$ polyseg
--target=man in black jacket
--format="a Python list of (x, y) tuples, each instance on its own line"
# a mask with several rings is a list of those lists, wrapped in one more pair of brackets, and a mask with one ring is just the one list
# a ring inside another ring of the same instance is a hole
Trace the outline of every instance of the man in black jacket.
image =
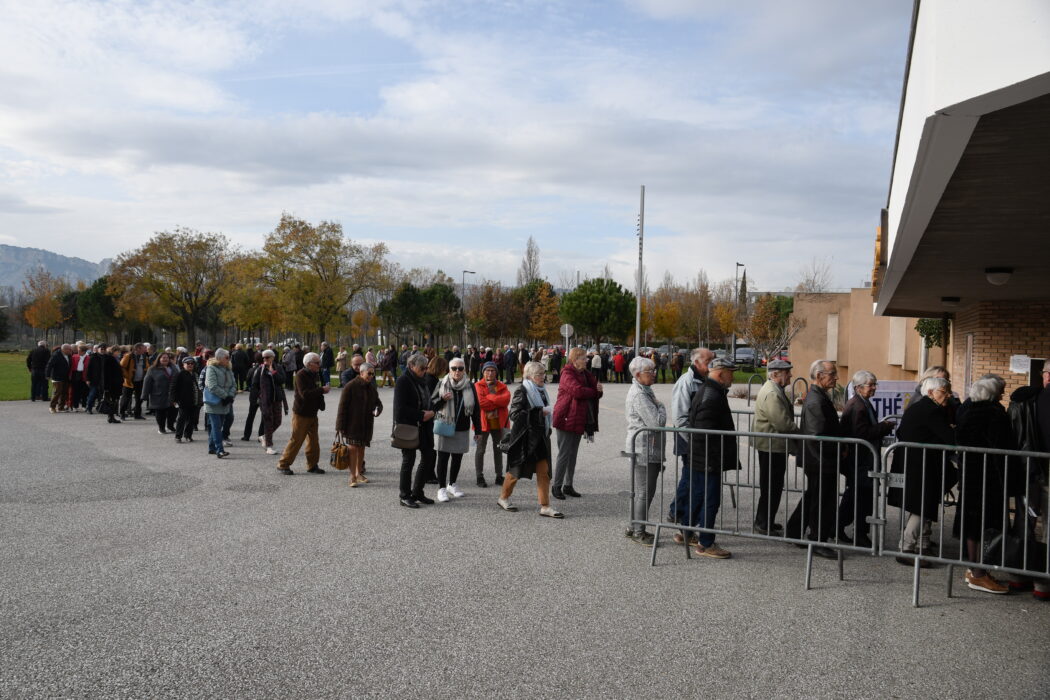
[[(787, 522), (786, 536), (801, 540), (808, 529), (808, 539), (826, 543), (835, 532), (839, 469), (846, 461), (838, 444), (821, 441), (804, 441), (801, 458), (806, 481), (806, 487), (802, 498)], [(803, 405), (800, 429), (800, 434), (833, 437), (841, 437), (840, 421), (831, 398), (838, 379), (836, 362), (818, 359), (810, 366), (811, 385)], [(814, 554), (826, 558), (837, 558), (836, 553), (828, 547), (814, 547)]]
[(518, 354), (514, 348), (507, 346), (503, 358), (504, 382), (509, 385), (513, 383), (515, 371), (518, 359)]
[[(418, 426), (419, 446), (414, 449), (402, 449), (402, 459), (399, 484), (399, 498), (401, 506), (416, 509), (420, 503), (433, 504), (434, 500), (425, 496), (424, 489), (428, 474), (432, 473), (436, 455), (434, 448), (433, 427), (434, 411), (431, 407), (431, 393), (436, 385), (436, 378), (426, 374), (428, 360), (423, 354), (415, 354), (408, 359), (407, 370), (395, 383), (393, 419), (395, 424)], [(413, 476), (417, 450), (420, 454), (420, 463)]]
[(46, 366), (45, 371), (47, 378), (54, 383), (50, 408), (50, 412), (54, 414), (61, 410), (67, 410), (67, 397), (71, 367), (72, 345), (64, 344), (52, 354)]
[(248, 374), (251, 363), (251, 359), (247, 352), (242, 344), (237, 343), (234, 350), (231, 354), (230, 359), (231, 367), (236, 379), (238, 390), (244, 390), (248, 384)]
[(331, 381), (331, 369), (335, 366), (334, 354), (328, 342), (323, 340), (320, 345), (321, 349), (320, 355), (321, 357), (321, 369), (320, 373), (321, 383), (325, 385), (330, 385)]
[[(695, 527), (714, 528), (721, 500), (723, 471), (739, 469), (737, 442), (735, 437), (700, 434), (690, 434), (688, 468), (684, 469), (682, 478), (686, 483), (687, 494), (683, 504), (685, 512), (683, 524)], [(735, 426), (727, 395), (732, 384), (735, 365), (730, 358), (716, 358), (708, 363), (708, 375), (690, 400), (688, 427), (707, 430), (734, 431)], [(717, 559), (725, 559), (731, 556), (729, 551), (717, 545), (714, 533), (702, 532), (696, 536), (698, 541), (694, 551), (697, 555)], [(684, 532), (675, 535), (675, 542), (684, 543)]]
[(46, 370), (51, 354), (48, 349), (46, 341), (40, 340), (37, 345), (27, 356), (27, 369), (31, 376), (31, 401), (48, 400), (48, 384)]
[[(252, 368), (248, 375), (247, 379), (249, 406), (248, 414), (241, 439), (243, 441), (251, 441), (252, 434), (256, 415), (259, 409), (259, 376), (264, 365), (260, 364)], [(263, 435), (262, 421), (260, 419), (260, 425), (258, 433), (259, 437)]]

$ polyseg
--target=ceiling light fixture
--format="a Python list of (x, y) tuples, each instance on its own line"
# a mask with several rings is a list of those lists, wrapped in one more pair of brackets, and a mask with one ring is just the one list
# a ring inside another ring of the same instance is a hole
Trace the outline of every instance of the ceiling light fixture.
[(990, 267), (984, 269), (987, 281), (991, 284), (997, 286), (1002, 286), (1008, 283), (1013, 273), (1013, 268), (1005, 267)]

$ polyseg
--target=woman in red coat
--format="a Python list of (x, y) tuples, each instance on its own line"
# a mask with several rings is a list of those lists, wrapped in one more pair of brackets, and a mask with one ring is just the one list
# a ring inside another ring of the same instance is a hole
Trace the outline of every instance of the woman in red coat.
[(572, 487), (579, 444), (585, 432), (591, 437), (597, 430), (598, 402), (603, 394), (602, 384), (587, 369), (587, 355), (583, 348), (576, 347), (569, 351), (568, 362), (561, 375), (558, 392), (553, 414), (553, 424), (557, 437), (558, 452), (552, 489), (552, 494), (555, 498), (564, 499), (566, 495), (576, 497), (582, 496)]
[(509, 406), (511, 395), (506, 385), (497, 379), (498, 369), (494, 362), (486, 362), (482, 369), (483, 378), (476, 383), (475, 387), (481, 411), (481, 432), (475, 455), (475, 464), (478, 487), (488, 487), (483, 472), (486, 447), (491, 440), (495, 462), (495, 485), (502, 485), (504, 481), (503, 474), (503, 454), (498, 445), (502, 439), (505, 429), (509, 427)]

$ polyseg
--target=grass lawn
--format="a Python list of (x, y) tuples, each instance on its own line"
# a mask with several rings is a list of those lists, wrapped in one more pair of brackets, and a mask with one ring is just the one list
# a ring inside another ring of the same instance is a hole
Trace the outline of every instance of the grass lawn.
[(30, 375), (26, 368), (26, 352), (6, 352), (0, 354), (0, 400), (28, 400), (30, 396)]

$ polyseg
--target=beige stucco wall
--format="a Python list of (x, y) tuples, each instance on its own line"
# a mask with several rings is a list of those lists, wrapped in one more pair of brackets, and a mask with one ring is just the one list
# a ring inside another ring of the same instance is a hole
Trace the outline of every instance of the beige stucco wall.
[[(864, 369), (874, 372), (878, 378), (885, 380), (913, 380), (917, 378), (922, 358), (922, 340), (915, 330), (916, 318), (874, 317), (871, 289), (857, 287), (849, 292), (818, 294), (799, 294), (795, 297), (793, 317), (805, 321), (806, 326), (790, 343), (790, 358), (795, 368), (794, 375), (808, 377), (808, 367), (814, 360), (824, 358), (835, 359), (840, 367), (839, 384), (848, 384), (853, 372)], [(930, 351), (927, 364), (937, 364), (942, 356), (939, 347)]]

